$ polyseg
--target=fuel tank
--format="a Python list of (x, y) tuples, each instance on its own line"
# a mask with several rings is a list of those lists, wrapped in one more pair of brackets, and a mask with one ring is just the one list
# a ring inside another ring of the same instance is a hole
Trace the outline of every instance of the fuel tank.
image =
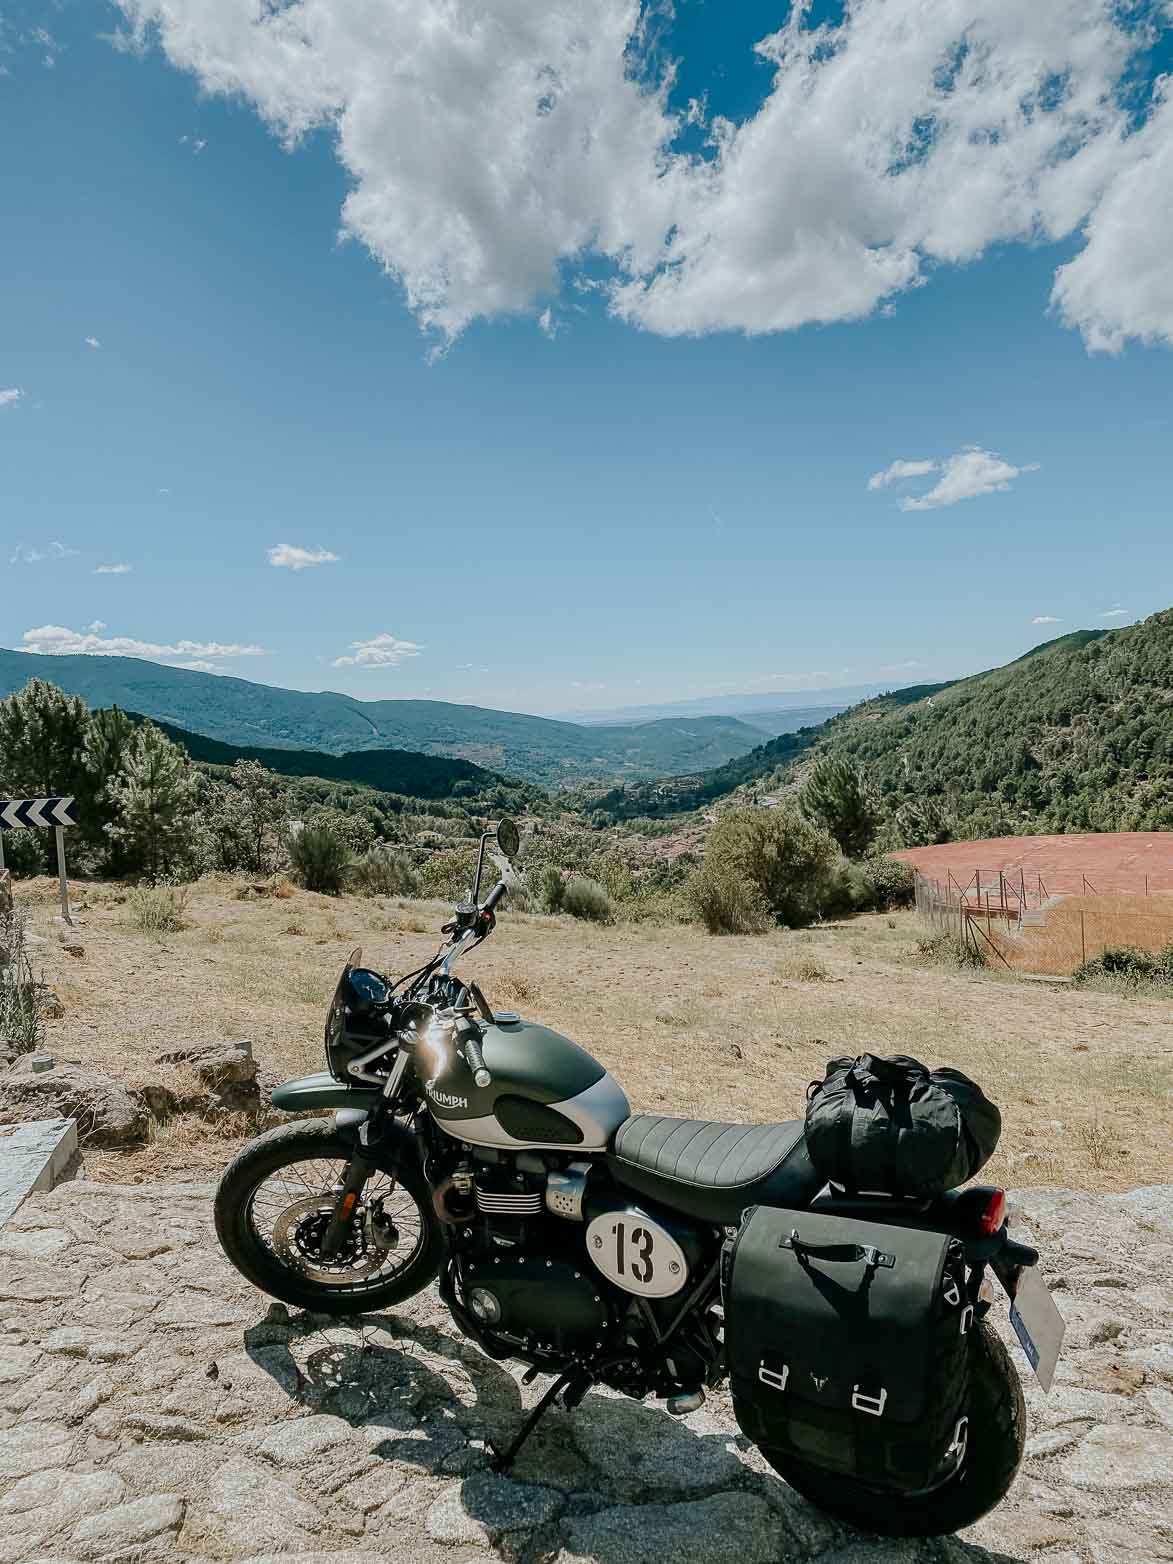
[(597, 1060), (561, 1033), (522, 1019), (499, 1014), (495, 1025), (485, 1028), (481, 1051), (493, 1081), (486, 1089), (477, 1087), (471, 1071), (450, 1038), (434, 1046), (422, 1043), (417, 1063), (433, 1118), (448, 1134), (469, 1144), (514, 1149), (534, 1147), (601, 1151), (607, 1147), (616, 1128), (630, 1115), (630, 1105), (621, 1087)]

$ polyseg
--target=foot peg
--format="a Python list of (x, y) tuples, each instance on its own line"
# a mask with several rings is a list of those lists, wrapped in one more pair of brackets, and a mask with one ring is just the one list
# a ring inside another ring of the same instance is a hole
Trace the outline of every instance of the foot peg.
[(666, 1402), (666, 1409), (669, 1414), (676, 1417), (682, 1417), (698, 1410), (705, 1404), (706, 1396), (704, 1389), (699, 1389), (692, 1392), (687, 1392), (668, 1398)]

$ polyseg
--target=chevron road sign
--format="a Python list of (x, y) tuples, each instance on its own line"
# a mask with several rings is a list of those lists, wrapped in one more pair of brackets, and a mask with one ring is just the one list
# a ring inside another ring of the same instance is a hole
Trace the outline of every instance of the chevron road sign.
[(64, 828), (77, 825), (74, 796), (55, 796), (26, 799), (0, 799), (0, 871), (4, 871), (3, 831), (14, 829), (48, 828), (54, 830), (56, 842), (60, 898), (63, 918), (66, 924), (72, 923), (69, 907), (64, 845)]
[(0, 830), (39, 827), (66, 827), (76, 825), (75, 800), (72, 796), (9, 800), (0, 800)]

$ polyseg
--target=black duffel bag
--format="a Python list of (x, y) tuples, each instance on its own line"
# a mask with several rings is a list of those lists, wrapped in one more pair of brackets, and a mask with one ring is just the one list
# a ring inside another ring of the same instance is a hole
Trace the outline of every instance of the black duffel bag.
[(963, 1245), (948, 1235), (815, 1212), (756, 1207), (746, 1213), (740, 1230), (723, 1253), (724, 1332), (735, 1415), (744, 1434), (784, 1468), (787, 1459), (899, 1493), (915, 1493), (940, 1480), (965, 1452), (974, 1309), (966, 1296)]
[(824, 1081), (810, 1083), (805, 1121), (806, 1142), (811, 1161), (825, 1179), (853, 1193), (876, 1193), (923, 1198), (938, 1195), (971, 1179), (995, 1151), (1001, 1130), (1001, 1113), (974, 1082), (957, 1070), (942, 1068), (932, 1071), (915, 1059), (904, 1056), (885, 1058), (869, 1055), (830, 1060)]

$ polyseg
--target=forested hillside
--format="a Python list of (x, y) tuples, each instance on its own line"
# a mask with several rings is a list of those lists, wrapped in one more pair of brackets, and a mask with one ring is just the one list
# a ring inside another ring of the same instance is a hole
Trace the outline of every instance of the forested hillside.
[(767, 793), (794, 785), (810, 757), (828, 752), (854, 761), (878, 794), (890, 829), (910, 841), (1018, 833), (1173, 828), (1173, 609), (1119, 632), (1083, 631), (1046, 643), (1006, 666), (946, 685), (916, 687), (859, 704), (821, 726), (782, 736), (719, 769), (649, 787), (615, 789), (590, 801), (598, 818), (617, 819), (695, 809), (740, 790)]
[(130, 658), (83, 655), (37, 655), (0, 649), (0, 697), (17, 692), (33, 678), (44, 679), (96, 709), (115, 705), (233, 746), (312, 750), (337, 755), (364, 750), (403, 749), (464, 760), (545, 787), (562, 787), (590, 780), (607, 782), (620, 777), (645, 778), (703, 770), (750, 751), (761, 732), (731, 716), (707, 716), (595, 727), (526, 714), (431, 700), (360, 700), (342, 693), (298, 691)]

